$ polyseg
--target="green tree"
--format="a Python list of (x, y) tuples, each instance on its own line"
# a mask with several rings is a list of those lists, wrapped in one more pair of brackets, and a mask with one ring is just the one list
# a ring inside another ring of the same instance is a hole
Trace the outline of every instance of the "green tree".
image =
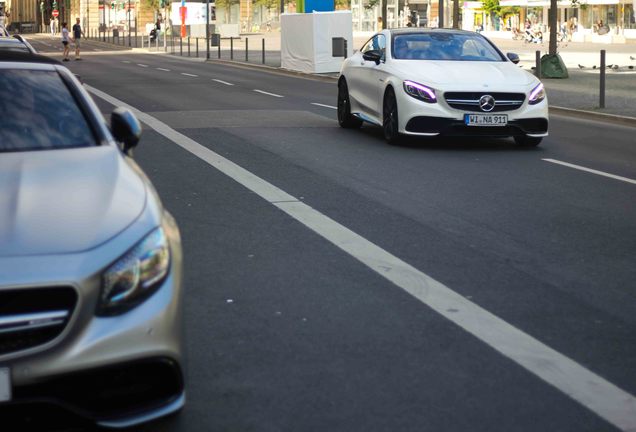
[(498, 0), (482, 0), (482, 7), (485, 12), (489, 15), (491, 23), (494, 22), (495, 16), (499, 16), (501, 13), (501, 7)]
[(145, 6), (151, 10), (155, 11), (160, 9), (159, 2), (159, 0), (143, 0), (143, 2), (144, 6)]

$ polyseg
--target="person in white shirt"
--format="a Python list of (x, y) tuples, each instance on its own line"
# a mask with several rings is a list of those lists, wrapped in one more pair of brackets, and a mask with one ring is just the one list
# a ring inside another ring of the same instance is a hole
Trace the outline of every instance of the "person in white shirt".
[(50, 20), (50, 27), (51, 35), (53, 38), (56, 34), (56, 21), (55, 17), (52, 16)]
[(63, 61), (69, 61), (70, 46), (70, 42), (69, 33), (66, 22), (63, 22), (62, 25), (61, 35), (62, 39), (62, 43), (64, 47), (63, 57)]

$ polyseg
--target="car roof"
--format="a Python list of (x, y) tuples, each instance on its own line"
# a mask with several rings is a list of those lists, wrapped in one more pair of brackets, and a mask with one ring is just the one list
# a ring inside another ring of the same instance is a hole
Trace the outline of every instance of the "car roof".
[(27, 50), (28, 51), (7, 50), (2, 46), (2, 42), (0, 39), (0, 62), (34, 63), (47, 64), (61, 65), (60, 61), (54, 58), (49, 57), (33, 53)]
[(464, 30), (459, 29), (437, 28), (419, 28), (407, 27), (405, 28), (390, 29), (391, 35), (416, 34), (427, 34), (436, 33), (459, 34), (475, 34), (475, 32)]

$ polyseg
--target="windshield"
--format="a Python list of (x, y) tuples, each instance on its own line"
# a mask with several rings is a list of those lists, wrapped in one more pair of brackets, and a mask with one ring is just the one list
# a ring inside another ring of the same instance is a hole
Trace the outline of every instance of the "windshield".
[(69, 90), (56, 71), (45, 71), (0, 69), (0, 151), (18, 151), (56, 149), (62, 148), (92, 146), (97, 144), (93, 134), (85, 118)]
[(443, 33), (432, 32), (428, 33), (410, 33), (394, 35), (392, 55), (394, 59), (435, 60), (466, 61), (506, 61), (499, 52), (484, 38), (476, 34), (466, 33)]

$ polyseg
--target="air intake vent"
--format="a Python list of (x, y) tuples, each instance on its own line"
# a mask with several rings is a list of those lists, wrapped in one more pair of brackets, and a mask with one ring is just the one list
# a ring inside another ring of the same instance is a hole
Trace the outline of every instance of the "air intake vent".
[(44, 288), (29, 288), (5, 290), (0, 290), (0, 355), (3, 355), (32, 348), (49, 342), (62, 333), (70, 318), (77, 302), (77, 295), (74, 289), (70, 287), (48, 287)]

